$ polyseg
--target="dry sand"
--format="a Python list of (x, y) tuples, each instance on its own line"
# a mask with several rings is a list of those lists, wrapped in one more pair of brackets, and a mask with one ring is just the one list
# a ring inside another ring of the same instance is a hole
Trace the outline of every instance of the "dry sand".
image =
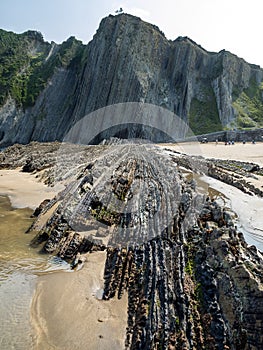
[(118, 350), (124, 348), (127, 320), (127, 295), (123, 295), (121, 300), (111, 300), (109, 301), (99, 300), (97, 296), (101, 293), (103, 286), (103, 275), (106, 253), (104, 252), (98, 252), (87, 255), (87, 261), (82, 269), (78, 271), (69, 273), (61, 272), (44, 275), (40, 276), (38, 286), (32, 303), (31, 312), (32, 323), (35, 329), (36, 339), (36, 350), (56, 349), (63, 350), (80, 350), (84, 349), (95, 350), (99, 349), (108, 350)]
[(50, 199), (54, 197), (57, 193), (59, 189), (51, 188), (47, 186), (42, 183), (32, 174), (24, 173), (19, 170), (0, 170), (0, 195), (7, 195), (10, 199), (12, 206), (16, 208), (23, 208), (28, 207), (34, 209), (45, 199)]
[[(192, 155), (198, 155), (202, 156), (206, 158), (211, 158), (229, 160), (238, 160), (248, 162), (252, 162), (257, 164), (263, 168), (263, 143), (259, 143), (255, 144), (249, 143), (244, 144), (242, 143), (236, 143), (233, 145), (226, 145), (221, 142), (217, 143), (219, 144), (213, 143), (202, 144), (198, 142), (192, 142), (190, 143), (168, 144), (161, 145), (161, 147), (173, 150), (187, 154)], [(263, 176), (256, 175), (258, 176), (246, 177), (246, 181), (252, 184), (257, 188), (262, 189), (263, 183)]]
[(249, 143), (244, 144), (240, 143), (237, 143), (233, 145), (226, 145), (221, 142), (217, 143), (219, 144), (213, 143), (202, 144), (197, 142), (193, 142), (189, 143), (169, 144), (164, 144), (160, 147), (168, 148), (183, 153), (195, 155), (200, 155), (209, 158), (227, 159), (238, 160), (256, 163), (263, 167), (263, 143), (259, 143), (255, 144)]

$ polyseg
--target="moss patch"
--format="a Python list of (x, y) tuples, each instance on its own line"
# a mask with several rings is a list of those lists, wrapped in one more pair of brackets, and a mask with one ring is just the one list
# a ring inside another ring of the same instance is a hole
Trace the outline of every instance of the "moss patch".
[(25, 108), (33, 105), (40, 93), (45, 87), (48, 81), (52, 76), (56, 68), (62, 67), (66, 67), (72, 64), (82, 56), (83, 46), (81, 42), (72, 37), (60, 45), (56, 47), (55, 53), (47, 60), (52, 45), (44, 41), (40, 32), (34, 32), (30, 31), (22, 34), (17, 34), (9, 32), (0, 29), (0, 105), (3, 105), (9, 95), (16, 100), (16, 104)]
[(263, 127), (263, 83), (259, 84), (254, 80), (256, 79), (251, 79), (249, 87), (241, 92), (237, 98), (233, 101), (233, 106), (237, 112), (237, 118), (236, 120), (238, 128), (244, 128)]
[(212, 132), (221, 131), (222, 129), (222, 124), (221, 124), (218, 112), (216, 100), (212, 87), (204, 88), (202, 101), (196, 98), (192, 99), (190, 108), (189, 117), (189, 124), (190, 128), (195, 135), (208, 133)]

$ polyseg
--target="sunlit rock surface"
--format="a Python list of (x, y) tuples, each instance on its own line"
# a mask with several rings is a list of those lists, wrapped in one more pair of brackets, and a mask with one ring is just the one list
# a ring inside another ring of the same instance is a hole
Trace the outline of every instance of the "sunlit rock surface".
[[(2, 84), (3, 92), (1, 96), (0, 119), (0, 146), (10, 145), (16, 142), (25, 143), (32, 141), (50, 141), (61, 140), (76, 121), (101, 108), (120, 103), (134, 102), (147, 103), (162, 107), (174, 113), (188, 125), (195, 134), (203, 134), (228, 128), (255, 128), (263, 126), (262, 115), (263, 111), (262, 94), (263, 71), (259, 66), (248, 63), (227, 51), (223, 50), (218, 53), (209, 52), (187, 37), (180, 37), (173, 41), (168, 40), (158, 27), (145, 22), (138, 18), (127, 14), (121, 14), (116, 16), (109, 16), (103, 19), (91, 42), (85, 45), (71, 37), (60, 45), (45, 43), (40, 35), (26, 35), (26, 46), (22, 40), (24, 36), (12, 34), (15, 42), (20, 42), (25, 52), (18, 51), (25, 60), (24, 66), (12, 75), (12, 65), (9, 79)], [(113, 136), (129, 139), (135, 132), (139, 137), (149, 132), (144, 128), (115, 128), (105, 133), (102, 138)], [(11, 39), (3, 40), (8, 33), (2, 30), (3, 43), (8, 46), (1, 54), (3, 61), (10, 58), (9, 52)], [(25, 86), (15, 79), (23, 74)], [(30, 93), (27, 100), (23, 101), (23, 96)], [(13, 78), (14, 88), (8, 87)], [(36, 59), (32, 55), (32, 51), (37, 53)], [(186, 135), (182, 131), (181, 138)]]
[(206, 160), (201, 157), (191, 157), (150, 145), (123, 144), (110, 146), (87, 146), (33, 143), (27, 146), (14, 145), (1, 153), (1, 167), (9, 167), (13, 158), (12, 167), (19, 166), (24, 170), (40, 174), (47, 183), (63, 182), (66, 188), (53, 199), (45, 202), (35, 211), (36, 220), (30, 230), (38, 230), (31, 245), (44, 252), (57, 255), (70, 262), (73, 268), (85, 261), (85, 253), (101, 250), (106, 251), (103, 298), (105, 302), (114, 297), (121, 298), (124, 293), (128, 293), (126, 349), (260, 349), (263, 345), (263, 268), (263, 255), (255, 246), (248, 246), (242, 233), (236, 227), (236, 215), (217, 197), (209, 196), (208, 188), (203, 188), (201, 195), (191, 174), (205, 173), (239, 188), (248, 195), (263, 195), (245, 181), (238, 181), (238, 176), (261, 173), (262, 169), (254, 164), (234, 161)]

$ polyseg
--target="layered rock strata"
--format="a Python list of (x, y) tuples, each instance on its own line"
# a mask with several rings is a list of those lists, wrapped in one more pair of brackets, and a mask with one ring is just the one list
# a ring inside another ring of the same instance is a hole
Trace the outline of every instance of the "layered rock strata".
[[(263, 127), (262, 115), (263, 109), (262, 94), (263, 70), (258, 66), (248, 63), (227, 51), (223, 50), (218, 53), (209, 52), (187, 37), (180, 37), (173, 41), (167, 40), (165, 36), (157, 27), (128, 14), (123, 14), (103, 19), (98, 30), (89, 45), (83, 45), (74, 38), (70, 38), (60, 45), (45, 43), (38, 33), (25, 33), (21, 36), (1, 31), (3, 49), (0, 53), (3, 62), (11, 62), (0, 78), (1, 91), (0, 126), (0, 147), (16, 143), (27, 143), (33, 140), (40, 141), (50, 141), (61, 140), (77, 121), (99, 109), (119, 103), (134, 102), (151, 104), (162, 107), (178, 116), (197, 135), (221, 130), (225, 127), (230, 128), (252, 128)], [(164, 141), (142, 126), (147, 125), (147, 119), (142, 115), (143, 123), (132, 128), (116, 128), (105, 131), (102, 138), (113, 136), (126, 138), (147, 136), (155, 141)], [(16, 71), (22, 60), (16, 57), (16, 49), (26, 62)], [(180, 137), (184, 138), (186, 130), (182, 130)], [(24, 94), (32, 94), (24, 101)], [(16, 46), (10, 47), (12, 40)], [(18, 49), (23, 46), (22, 54)], [(160, 123), (166, 123), (165, 117)], [(125, 124), (125, 116), (121, 123)]]
[[(106, 250), (107, 258), (105, 263), (103, 299), (121, 298), (124, 293), (128, 293), (127, 328), (125, 349), (260, 349), (263, 345), (263, 311), (262, 307), (263, 289), (263, 255), (256, 247), (247, 245), (241, 232), (237, 231), (234, 213), (226, 209), (220, 200), (198, 193), (195, 182), (185, 177), (184, 168), (191, 169), (194, 173), (210, 171), (210, 162), (200, 157), (192, 157), (144, 145), (140, 152), (138, 146), (121, 145), (109, 147), (98, 147), (99, 153), (95, 148), (75, 146), (80, 152), (72, 152), (71, 159), (81, 159), (77, 173), (62, 167), (60, 177), (71, 179), (63, 192), (51, 201), (44, 203), (36, 212), (37, 220), (31, 229), (35, 230), (41, 218), (53, 208), (53, 213), (33, 241), (32, 245), (39, 246), (42, 251), (55, 254), (71, 262), (73, 267), (84, 260), (81, 254), (98, 250)], [(222, 161), (212, 161), (219, 173), (227, 170), (229, 178), (235, 175), (262, 172), (255, 164), (235, 162), (227, 165)], [(14, 147), (19, 165), (28, 164), (23, 154), (23, 147)], [(31, 161), (33, 165), (39, 155), (36, 143), (26, 148), (32, 150)], [(9, 163), (12, 152), (8, 148), (1, 166)], [(50, 144), (46, 144), (43, 148), (50, 149)]]

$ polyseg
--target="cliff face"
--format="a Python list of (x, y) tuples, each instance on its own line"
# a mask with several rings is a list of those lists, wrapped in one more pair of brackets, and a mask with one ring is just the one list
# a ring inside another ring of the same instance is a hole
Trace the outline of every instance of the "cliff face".
[[(69, 128), (85, 115), (102, 107), (122, 102), (144, 102), (161, 106), (175, 113), (187, 123), (196, 134), (220, 130), (225, 127), (258, 127), (263, 125), (263, 70), (258, 66), (252, 65), (226, 51), (215, 53), (208, 52), (188, 38), (180, 37), (174, 41), (168, 41), (158, 28), (130, 15), (123, 14), (103, 19), (97, 32), (91, 42), (86, 47), (72, 37), (60, 45), (45, 43), (39, 34), (29, 32), (19, 36), (8, 32), (12, 36), (11, 47), (6, 39), (7, 32), (0, 31), (0, 43), (4, 49), (0, 49), (1, 69), (1, 81), (6, 78), (5, 82), (1, 85), (0, 138), (2, 146), (18, 142), (26, 143), (32, 140), (46, 141), (61, 140)], [(21, 53), (20, 40), (23, 40), (23, 57), (28, 57), (18, 64), (12, 61), (13, 71), (5, 72), (6, 62)], [(13, 53), (8, 52), (12, 47), (16, 47)], [(6, 83), (9, 78), (12, 84)]]

